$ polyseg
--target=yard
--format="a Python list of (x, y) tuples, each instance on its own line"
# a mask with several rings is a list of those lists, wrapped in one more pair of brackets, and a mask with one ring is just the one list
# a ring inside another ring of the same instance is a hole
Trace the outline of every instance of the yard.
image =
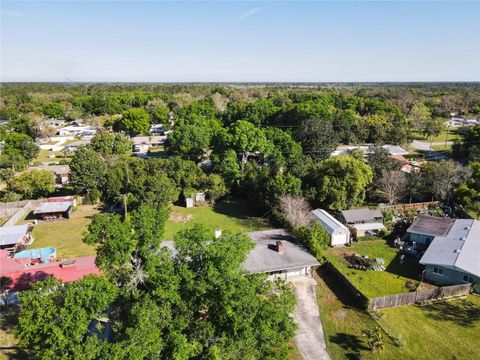
[(480, 358), (480, 340), (478, 336), (480, 329), (480, 296), (470, 296), (463, 300), (456, 300), (424, 306), (406, 306), (382, 310), (377, 313), (379, 317), (378, 322), (389, 334), (384, 333), (385, 350), (370, 351), (366, 339), (362, 335), (364, 330), (374, 328), (378, 324), (367, 312), (357, 309), (351, 301), (351, 297), (332, 277), (320, 270), (321, 277), (317, 291), (317, 298), (328, 350), (332, 360), (349, 359), (356, 359), (360, 353), (363, 359), (440, 359), (451, 360), (455, 354), (457, 360)]
[[(69, 160), (69, 157), (65, 157), (63, 152), (61, 151), (40, 150), (37, 156), (33, 161), (33, 163), (38, 162), (57, 162), (61, 160)], [(54, 156), (55, 157), (51, 158), (48, 156), (51, 156), (54, 155)]]
[(192, 208), (188, 208), (177, 206), (172, 206), (170, 216), (165, 229), (164, 240), (172, 240), (176, 232), (192, 224), (197, 223), (203, 224), (213, 231), (216, 229), (229, 230), (235, 232), (245, 231), (245, 232), (268, 229), (271, 227), (266, 219), (254, 217), (250, 210), (247, 202), (240, 200), (234, 201), (225, 201), (217, 203), (213, 207), (204, 205), (206, 206)]
[[(326, 249), (326, 257), (341, 273), (345, 275), (356, 288), (366, 296), (370, 298), (410, 291), (406, 284), (407, 281), (419, 281), (420, 268), (414, 260), (406, 257), (402, 265), (397, 249), (391, 247), (382, 239), (376, 239), (374, 240), (362, 240), (353, 244), (348, 247), (339, 247)], [(371, 259), (380, 258), (384, 259), (385, 271), (361, 270), (352, 269), (348, 267), (348, 263), (344, 256), (348, 254), (353, 254), (355, 253), (363, 256), (368, 255)]]
[[(95, 255), (95, 247), (90, 245), (85, 244), (82, 240), (87, 227), (90, 222), (92, 217), (99, 212), (98, 207), (91, 205), (81, 205), (72, 214), (70, 219), (53, 222), (41, 222), (35, 225), (32, 234), (34, 238), (34, 242), (30, 248), (55, 247), (57, 250), (57, 258), (68, 258), (91, 255)], [(24, 223), (29, 220), (23, 220)]]

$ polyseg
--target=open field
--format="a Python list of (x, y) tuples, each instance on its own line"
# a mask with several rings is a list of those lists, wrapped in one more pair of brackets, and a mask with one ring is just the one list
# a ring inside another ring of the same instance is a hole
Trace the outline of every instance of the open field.
[[(415, 305), (386, 309), (377, 312), (379, 318), (378, 322), (390, 335), (384, 334), (385, 349), (371, 352), (362, 334), (364, 330), (375, 327), (377, 323), (367, 312), (357, 309), (351, 301), (350, 295), (343, 290), (334, 279), (320, 269), (320, 275), (317, 298), (328, 350), (333, 360), (354, 359), (361, 353), (363, 359), (425, 359), (451, 360), (454, 354), (458, 360), (480, 358), (480, 340), (478, 336), (480, 329), (480, 296), (470, 296), (464, 299), (450, 301), (420, 307)], [(401, 338), (397, 345), (392, 338)]]
[[(365, 240), (354, 243), (348, 247), (329, 248), (326, 252), (326, 257), (338, 270), (344, 274), (357, 289), (366, 296), (370, 298), (377, 297), (404, 292), (410, 292), (406, 285), (407, 280), (419, 281), (419, 266), (411, 259), (406, 257), (403, 264), (400, 263), (400, 257), (398, 254), (398, 249), (388, 246), (383, 238), (375, 240)], [(361, 255), (368, 255), (371, 259), (379, 258), (383, 258), (385, 265), (385, 271), (377, 271), (369, 270), (365, 271), (348, 268), (348, 262), (343, 256), (354, 253)]]
[[(98, 207), (91, 205), (81, 205), (72, 214), (70, 219), (54, 222), (42, 222), (35, 225), (32, 234), (34, 238), (34, 243), (28, 248), (56, 247), (57, 251), (57, 258), (67, 258), (91, 255), (95, 255), (95, 247), (90, 245), (85, 244), (82, 240), (87, 227), (90, 222), (93, 215), (99, 213)], [(28, 220), (24, 220), (20, 222), (28, 222)]]
[(413, 137), (417, 140), (428, 142), (439, 142), (447, 140), (448, 141), (453, 141), (459, 139), (460, 139), (460, 135), (455, 131), (457, 130), (449, 130), (447, 135), (447, 130), (442, 130), (440, 134), (436, 136), (426, 138), (421, 134), (413, 134), (415, 135)]
[(165, 240), (172, 240), (176, 232), (192, 224), (197, 223), (203, 224), (213, 231), (218, 228), (224, 230), (228, 230), (236, 232), (243, 231), (247, 232), (271, 228), (267, 220), (253, 216), (250, 211), (248, 203), (240, 200), (234, 201), (226, 201), (217, 203), (213, 207), (207, 206), (192, 208), (188, 208), (177, 206), (172, 206), (170, 218), (167, 222), (164, 237)]

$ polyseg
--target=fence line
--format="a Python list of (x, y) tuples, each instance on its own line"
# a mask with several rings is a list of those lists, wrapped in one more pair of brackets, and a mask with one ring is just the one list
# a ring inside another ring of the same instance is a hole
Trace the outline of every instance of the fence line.
[(349, 281), (347, 277), (340, 272), (331, 262), (327, 261), (324, 266), (328, 272), (334, 276), (351, 295), (355, 300), (358, 305), (365, 309), (368, 305), (369, 299), (362, 293)]
[(45, 201), (46, 200), (29, 200), (31, 201), (26, 201), (26, 203), (21, 207), (17, 209), (3, 225), (3, 227), (12, 226), (13, 226), (27, 213), (33, 209), (33, 207), (37, 206), (41, 203)]
[(29, 202), (29, 200), (20, 200), (22, 201), (17, 201), (0, 203), (0, 209), (19, 208), (23, 207), (23, 206)]
[(435, 206), (439, 204), (437, 200), (432, 202), (424, 202), (405, 204), (398, 204), (394, 205), (384, 204), (379, 204), (378, 207), (379, 210), (390, 210), (394, 212), (404, 211), (415, 210), (423, 210), (428, 209), (430, 205), (435, 205)]
[(446, 286), (433, 289), (384, 296), (370, 299), (368, 307), (368, 310), (375, 310), (379, 309), (413, 304), (428, 301), (439, 301), (446, 298), (457, 296), (461, 296), (468, 295), (472, 289), (472, 284), (462, 284), (458, 285)]

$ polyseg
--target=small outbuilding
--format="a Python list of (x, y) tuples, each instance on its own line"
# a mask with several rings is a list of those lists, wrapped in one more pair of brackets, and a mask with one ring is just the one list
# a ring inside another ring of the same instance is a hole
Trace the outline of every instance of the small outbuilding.
[(330, 244), (332, 246), (344, 245), (350, 243), (350, 232), (348, 228), (326, 211), (322, 209), (317, 209), (312, 212), (312, 216), (314, 220), (322, 224), (322, 225), (329, 234), (331, 239)]
[(41, 219), (47, 221), (51, 221), (65, 219), (69, 218), (73, 207), (73, 203), (69, 201), (64, 201), (60, 202), (46, 202), (42, 203), (34, 210), (33, 214), (37, 216)]
[(4, 249), (13, 248), (19, 245), (24, 244), (28, 244), (32, 242), (32, 239), (28, 233), (29, 227), (28, 223), (23, 225), (19, 225), (0, 227), (0, 248)]
[(383, 222), (383, 216), (380, 210), (376, 209), (374, 210), (367, 208), (361, 208), (359, 209), (346, 210), (342, 211), (342, 216), (345, 224), (351, 229), (353, 234), (357, 237), (363, 237), (367, 235), (377, 235), (381, 231), (385, 229)]

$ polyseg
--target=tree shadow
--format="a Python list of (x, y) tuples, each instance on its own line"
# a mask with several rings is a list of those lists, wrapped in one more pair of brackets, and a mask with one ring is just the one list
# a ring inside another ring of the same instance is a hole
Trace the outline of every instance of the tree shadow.
[(12, 290), (16, 291), (29, 289), (30, 287), (34, 282), (41, 281), (52, 275), (44, 272), (42, 271), (36, 271), (35, 273), (31, 272), (32, 273), (28, 272), (24, 273), (17, 278), (13, 285), (13, 289)]
[(247, 204), (242, 201), (225, 200), (227, 201), (216, 202), (213, 207), (214, 212), (238, 219), (247, 220), (250, 218), (250, 213), (247, 208)]
[(356, 354), (364, 350), (369, 350), (369, 348), (365, 345), (363, 341), (358, 335), (354, 335), (345, 333), (337, 333), (329, 337), (329, 340), (334, 343), (346, 350), (354, 353), (349, 355), (350, 358), (355, 358)]
[(473, 326), (476, 322), (480, 321), (480, 307), (466, 299), (461, 300), (456, 300), (453, 302), (444, 301), (422, 306), (428, 312), (427, 316), (435, 320), (446, 321), (452, 322), (460, 326), (467, 327)]
[(399, 251), (392, 261), (386, 266), (385, 271), (390, 273), (396, 275), (418, 281), (420, 279), (420, 275), (422, 270), (421, 266), (415, 258), (409, 256), (405, 256), (402, 263), (401, 257), (402, 255)]
[[(12, 305), (2, 310), (2, 316), (0, 316), (0, 329), (2, 332), (12, 334), (14, 330), (18, 323), (18, 319), (19, 307), (15, 305)], [(0, 346), (0, 357), (2, 358), (14, 360), (32, 359), (32, 355), (26, 351), (20, 348), (15, 344), (2, 343)]]
[(359, 308), (359, 304), (355, 300), (355, 299), (349, 291), (339, 283), (335, 277), (329, 273), (329, 271), (325, 269), (326, 268), (322, 266), (317, 269), (317, 273), (332, 291), (344, 306), (354, 308)]

